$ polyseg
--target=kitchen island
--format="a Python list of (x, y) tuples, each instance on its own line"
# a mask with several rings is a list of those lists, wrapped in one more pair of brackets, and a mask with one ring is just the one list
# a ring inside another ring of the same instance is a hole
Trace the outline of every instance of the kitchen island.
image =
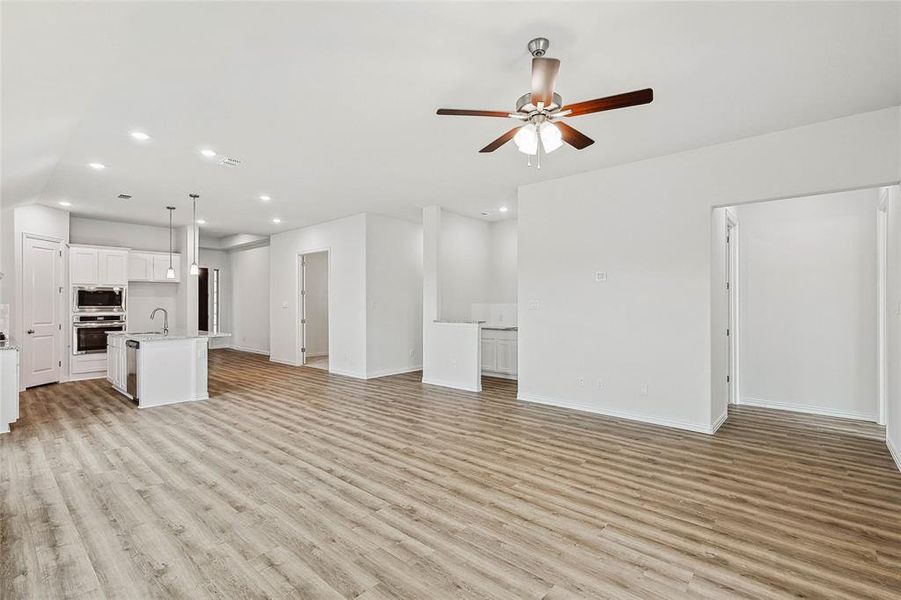
[(211, 338), (230, 336), (222, 333), (138, 333), (114, 332), (107, 335), (108, 360), (107, 365), (107, 378), (116, 390), (136, 402), (139, 408), (143, 408), (208, 399), (207, 376), (208, 343)]

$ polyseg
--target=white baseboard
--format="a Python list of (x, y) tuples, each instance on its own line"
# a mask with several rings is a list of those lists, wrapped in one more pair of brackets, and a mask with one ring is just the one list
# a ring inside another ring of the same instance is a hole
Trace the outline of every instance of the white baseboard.
[(422, 371), (422, 365), (413, 365), (415, 366), (410, 366), (392, 369), (385, 369), (366, 374), (368, 379), (372, 379), (401, 374), (419, 371)]
[(711, 426), (710, 434), (716, 433), (720, 427), (724, 424), (728, 417), (728, 407), (727, 410), (715, 420)]
[(353, 378), (358, 379), (367, 379), (367, 376), (358, 372), (352, 371), (348, 371), (330, 367), (328, 371), (330, 374), (334, 374)]
[(782, 402), (771, 401), (757, 398), (741, 398), (739, 405), (775, 409), (816, 415), (842, 418), (875, 422), (878, 418), (875, 413), (870, 414), (826, 408)]
[(237, 351), (245, 352), (268, 356), (270, 355), (270, 351), (256, 348), (240, 346), (238, 345), (228, 345), (230, 346), (215, 349), (231, 349)]
[(707, 424), (689, 422), (676, 419), (662, 418), (626, 411), (604, 408), (571, 401), (567, 401), (530, 394), (520, 394), (516, 395), (518, 400), (569, 409), (589, 413), (624, 419), (706, 434), (713, 434), (717, 429)]
[(476, 387), (462, 386), (454, 382), (440, 380), (423, 377), (422, 382), (423, 384), (443, 387), (473, 392), (481, 392), (481, 386)]
[(270, 355), (269, 361), (273, 363), (281, 364), (291, 366), (303, 366), (295, 361), (291, 361), (274, 358)]
[(893, 459), (900, 472), (901, 470), (901, 451), (892, 441), (888, 434), (886, 436), (886, 444)]

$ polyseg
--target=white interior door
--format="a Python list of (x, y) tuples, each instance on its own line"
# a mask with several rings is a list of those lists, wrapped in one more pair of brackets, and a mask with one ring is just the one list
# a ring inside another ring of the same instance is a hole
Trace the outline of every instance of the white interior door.
[(726, 340), (727, 362), (727, 368), (728, 403), (733, 404), (739, 403), (738, 392), (738, 385), (737, 324), (737, 241), (736, 236), (737, 230), (736, 223), (727, 213), (726, 224), (726, 254), (725, 258), (726, 268), (727, 334)]
[(22, 384), (28, 387), (60, 381), (60, 338), (61, 334), (60, 311), (61, 285), (61, 242), (26, 236), (23, 255), (23, 319), (24, 331), (22, 365)]
[(298, 301), (299, 311), (300, 351), (300, 363), (305, 366), (306, 362), (306, 303), (306, 257), (300, 256), (298, 279), (299, 285), (299, 296)]

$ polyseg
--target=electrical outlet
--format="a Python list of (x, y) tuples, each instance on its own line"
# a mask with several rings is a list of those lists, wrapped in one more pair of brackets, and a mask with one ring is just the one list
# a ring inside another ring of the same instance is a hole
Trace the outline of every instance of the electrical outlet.
[(580, 376), (579, 378), (578, 376), (578, 381), (579, 385), (584, 385), (584, 377)]
[(409, 357), (412, 358), (414, 357), (414, 349), (410, 349), (409, 352)]
[(595, 275), (595, 281), (598, 282), (606, 282), (607, 280), (607, 272), (597, 271)]
[(643, 396), (648, 396), (648, 384), (646, 383), (642, 383), (640, 387), (640, 395)]
[(604, 389), (604, 383), (603, 379), (599, 378), (596, 381), (596, 385), (598, 389)]
[(530, 300), (528, 303), (528, 310), (540, 310), (540, 301), (538, 300)]

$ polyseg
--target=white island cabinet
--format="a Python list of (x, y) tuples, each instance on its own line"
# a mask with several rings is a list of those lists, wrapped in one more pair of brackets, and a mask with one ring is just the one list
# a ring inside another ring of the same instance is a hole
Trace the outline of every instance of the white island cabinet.
[(228, 334), (198, 334), (120, 333), (108, 333), (108, 347), (107, 377), (116, 390), (136, 402), (140, 408), (207, 399), (207, 374), (208, 342), (211, 337), (224, 337)]
[(9, 431), (9, 426), (18, 419), (19, 407), (18, 403), (19, 385), (18, 379), (19, 359), (19, 348), (14, 341), (10, 340), (0, 341), (0, 433), (5, 433)]

